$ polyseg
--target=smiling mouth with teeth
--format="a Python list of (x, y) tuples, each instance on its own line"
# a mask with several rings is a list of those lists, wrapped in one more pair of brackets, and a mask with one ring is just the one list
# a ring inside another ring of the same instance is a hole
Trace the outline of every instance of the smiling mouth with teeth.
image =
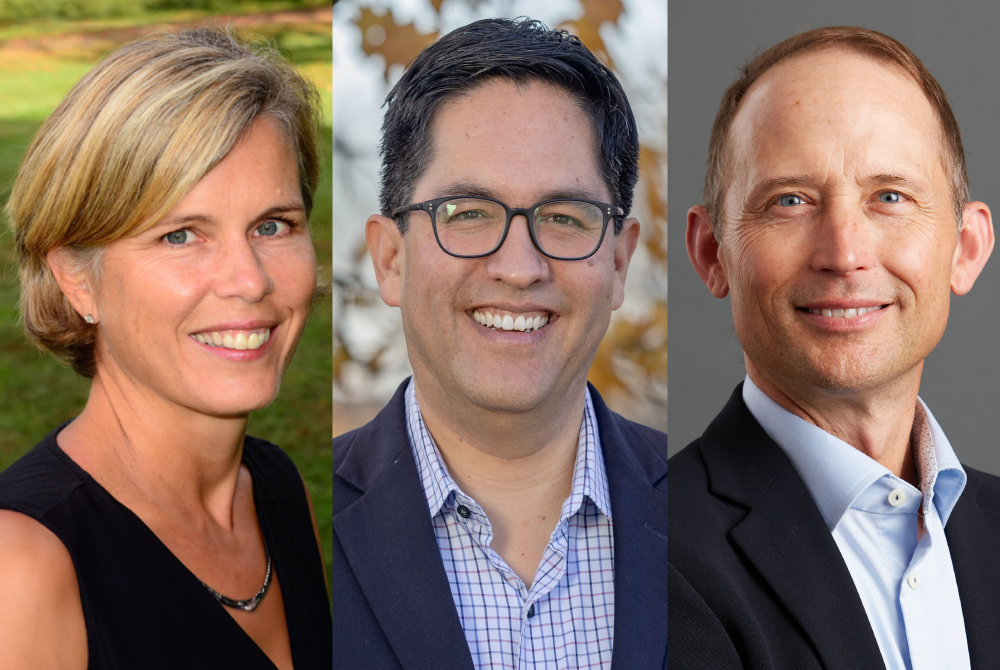
[(522, 314), (515, 317), (510, 314), (502, 315), (498, 313), (496, 314), (486, 311), (477, 311), (473, 311), (473, 318), (484, 327), (496, 330), (513, 331), (526, 331), (538, 330), (546, 325), (549, 320), (548, 314), (525, 318)]
[(818, 315), (827, 317), (850, 318), (857, 316), (861, 316), (870, 312), (881, 310), (889, 305), (880, 305), (871, 307), (828, 309), (821, 309), (803, 308), (803, 311)]
[(212, 347), (217, 347), (234, 350), (254, 350), (270, 340), (270, 327), (257, 330), (251, 331), (228, 331), (220, 332), (216, 331), (191, 334), (191, 337), (200, 343)]

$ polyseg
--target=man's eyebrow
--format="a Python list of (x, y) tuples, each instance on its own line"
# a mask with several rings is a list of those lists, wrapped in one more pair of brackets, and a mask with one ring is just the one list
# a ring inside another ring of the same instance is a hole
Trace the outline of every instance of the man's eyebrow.
[(812, 183), (813, 179), (808, 175), (796, 175), (792, 176), (788, 176), (769, 178), (764, 180), (756, 185), (747, 196), (747, 202), (754, 203), (767, 196), (773, 191), (782, 188), (802, 186), (802, 185)]
[[(435, 198), (450, 196), (468, 196), (489, 198), (503, 202), (503, 200), (496, 191), (477, 183), (471, 182), (455, 182), (436, 190)], [(552, 190), (542, 193), (535, 202), (558, 199), (574, 199), (600, 201), (604, 201), (608, 196), (583, 187), (571, 186)]]
[(870, 176), (861, 180), (861, 183), (874, 186), (902, 185), (917, 191), (927, 191), (928, 185), (921, 179), (899, 174), (884, 173)]
[[(774, 191), (786, 188), (807, 185), (814, 183), (815, 179), (809, 175), (802, 174), (765, 179), (753, 188), (747, 198), (747, 203), (756, 203)], [(864, 177), (860, 181), (861, 185), (874, 186), (889, 186), (893, 185), (904, 186), (919, 192), (925, 192), (929, 189), (927, 183), (921, 179), (897, 173), (881, 173)]]

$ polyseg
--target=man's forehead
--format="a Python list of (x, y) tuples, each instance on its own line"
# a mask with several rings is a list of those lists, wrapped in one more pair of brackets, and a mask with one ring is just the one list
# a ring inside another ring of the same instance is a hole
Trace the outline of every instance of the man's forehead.
[(871, 93), (880, 94), (887, 104), (902, 97), (930, 117), (934, 117), (934, 111), (919, 82), (899, 65), (870, 55), (841, 47), (835, 47), (797, 54), (779, 62), (762, 74), (746, 92), (735, 115), (733, 123), (734, 128), (756, 121), (769, 111), (821, 104), (826, 108), (833, 106), (848, 110), (858, 97)]
[[(446, 100), (435, 110), (430, 127), (431, 150), (425, 172), (417, 187), (422, 196), (435, 197), (460, 193), (499, 199), (504, 183), (516, 181), (523, 166), (535, 168), (539, 179), (537, 193), (606, 201), (609, 191), (598, 166), (599, 147), (593, 123), (573, 95), (559, 86), (534, 80), (518, 84), (502, 79), (490, 79), (485, 83)], [(549, 170), (536, 170), (547, 165)]]
[[(863, 167), (855, 160), (854, 168), (866, 167), (875, 174), (898, 172), (891, 166), (900, 160), (923, 165), (928, 152), (937, 157), (944, 156), (944, 143), (937, 115), (919, 84), (899, 66), (843, 49), (827, 49), (795, 56), (779, 63), (762, 75), (747, 92), (734, 119), (730, 132), (729, 168), (734, 179), (756, 172), (762, 161), (782, 161), (802, 172), (806, 166), (812, 167), (823, 158), (810, 155), (810, 151), (828, 151), (830, 165), (850, 160), (849, 152), (864, 155)], [(730, 189), (749, 185), (730, 182)]]

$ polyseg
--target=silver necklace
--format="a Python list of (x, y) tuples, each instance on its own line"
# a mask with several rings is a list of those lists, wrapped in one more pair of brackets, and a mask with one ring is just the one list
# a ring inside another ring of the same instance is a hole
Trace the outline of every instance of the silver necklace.
[(272, 566), (271, 559), (265, 543), (264, 549), (267, 562), (265, 579), (262, 587), (253, 597), (243, 600), (236, 600), (221, 594), (203, 582), (200, 583), (223, 605), (248, 612), (252, 612), (256, 609), (268, 590), (271, 582), (272, 574)]

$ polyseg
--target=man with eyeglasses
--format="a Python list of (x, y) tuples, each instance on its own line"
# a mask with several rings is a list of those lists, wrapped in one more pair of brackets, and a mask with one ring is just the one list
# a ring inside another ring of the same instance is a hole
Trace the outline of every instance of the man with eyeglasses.
[(638, 240), (639, 222), (627, 217), (637, 176), (638, 137), (629, 104), (616, 78), (576, 38), (529, 20), (479, 20), (446, 36), (415, 59), (390, 94), (383, 129), (382, 213), (368, 218), (366, 236), (382, 298), (401, 309), (412, 374), (375, 421), (334, 441), (333, 570), (335, 659), (345, 667), (417, 668), (656, 668), (666, 662), (666, 436), (611, 413), (586, 377), (613, 310), (622, 305), (627, 267)]

